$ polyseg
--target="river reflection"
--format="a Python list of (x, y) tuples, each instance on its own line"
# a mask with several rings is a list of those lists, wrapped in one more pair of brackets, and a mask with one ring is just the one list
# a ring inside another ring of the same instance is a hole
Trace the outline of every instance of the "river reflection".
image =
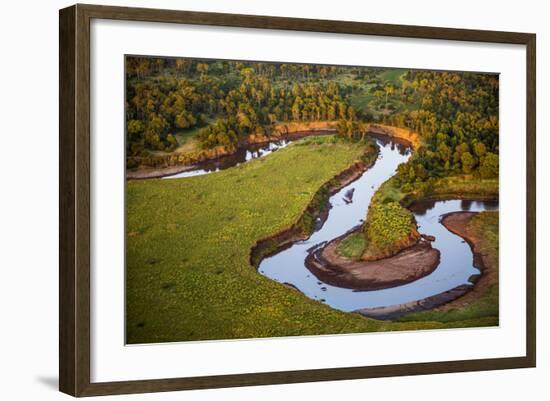
[(262, 144), (255, 144), (240, 148), (233, 154), (221, 157), (216, 160), (201, 163), (200, 167), (169, 176), (162, 177), (166, 179), (181, 178), (202, 175), (211, 173), (226, 169), (235, 166), (253, 159), (264, 157), (272, 153), (277, 150), (285, 147), (293, 141), (291, 140), (281, 140)]
[(389, 150), (396, 151), (402, 156), (410, 156), (410, 143), (404, 139), (398, 138), (391, 138), (386, 135), (377, 134), (373, 133), (369, 133), (368, 136), (369, 136), (377, 141), (377, 143), (382, 144), (385, 146), (389, 146)]
[[(483, 201), (462, 199), (464, 200), (457, 200), (457, 204), (460, 209), (455, 211), (477, 211), (481, 209), (484, 210), (498, 210), (499, 206), (499, 202), (493, 200)], [(430, 200), (423, 200), (421, 201), (417, 201), (413, 203), (408, 207), (415, 215), (419, 216), (423, 216), (429, 211), (435, 208), (437, 204), (442, 201)]]
[[(479, 270), (473, 266), (473, 255), (469, 246), (459, 237), (447, 230), (440, 222), (441, 215), (451, 212), (467, 210), (471, 211), (494, 210), (498, 209), (498, 202), (486, 202), (455, 200), (418, 202), (413, 210), (421, 233), (435, 236), (434, 247), (441, 251), (441, 262), (434, 272), (418, 280), (398, 287), (372, 291), (356, 291), (327, 284), (313, 275), (305, 265), (305, 259), (308, 254), (308, 249), (321, 245), (345, 233), (362, 222), (366, 215), (371, 198), (378, 187), (395, 173), (397, 166), (407, 160), (411, 152), (407, 146), (383, 139), (375, 139), (380, 147), (380, 155), (375, 165), (364, 173), (359, 179), (345, 187), (330, 198), (331, 207), (328, 218), (322, 227), (307, 240), (294, 243), (291, 247), (263, 260), (258, 267), (260, 273), (276, 281), (289, 284), (298, 289), (310, 298), (326, 303), (336, 309), (345, 311), (393, 305), (418, 300), (444, 292), (463, 284), (470, 285), (469, 278), (473, 275), (479, 274)], [(349, 194), (353, 188), (353, 202), (347, 201)]]
[[(235, 153), (221, 157), (215, 160), (207, 161), (201, 163), (195, 168), (175, 174), (163, 177), (163, 179), (168, 179), (189, 177), (207, 174), (220, 171), (231, 167), (236, 166), (251, 160), (267, 156), (277, 150), (285, 147), (304, 136), (302, 134), (291, 135), (286, 139), (259, 144), (249, 144), (243, 147), (238, 148)], [(401, 155), (406, 157), (409, 153), (409, 149), (408, 142), (397, 138), (389, 140), (387, 136), (381, 135), (371, 134), (371, 136), (384, 145), (389, 145), (392, 151), (396, 151)], [(324, 135), (335, 134), (332, 131), (318, 131), (313, 135)]]

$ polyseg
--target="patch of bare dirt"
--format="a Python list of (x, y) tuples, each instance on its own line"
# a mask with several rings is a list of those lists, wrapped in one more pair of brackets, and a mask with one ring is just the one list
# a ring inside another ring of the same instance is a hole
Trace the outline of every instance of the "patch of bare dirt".
[(432, 247), (429, 241), (422, 239), (391, 257), (374, 261), (356, 260), (346, 258), (338, 254), (337, 249), (340, 242), (353, 231), (330, 242), (326, 246), (312, 250), (306, 259), (306, 265), (313, 274), (326, 283), (341, 287), (365, 291), (396, 287), (414, 281), (427, 275), (434, 271), (439, 264), (440, 252)]

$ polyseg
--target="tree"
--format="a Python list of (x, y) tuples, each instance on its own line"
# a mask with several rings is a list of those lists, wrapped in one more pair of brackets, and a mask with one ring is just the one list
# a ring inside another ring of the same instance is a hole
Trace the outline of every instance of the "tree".
[(411, 165), (409, 169), (409, 172), (408, 177), (410, 182), (414, 182), (416, 179), (416, 173), (413, 165)]
[(203, 63), (199, 63), (196, 65), (196, 69), (201, 75), (202, 76), (207, 73), (209, 68), (208, 64)]
[(484, 142), (476, 142), (474, 146), (474, 152), (478, 158), (482, 158), (486, 153), (487, 152), (486, 147), (483, 143)]
[(337, 124), (337, 131), (339, 135), (347, 138), (351, 138), (353, 135), (353, 129), (352, 120), (340, 119)]
[(176, 67), (176, 70), (181, 74), (186, 68), (189, 64), (189, 62), (188, 61), (184, 59), (178, 58), (175, 63)]
[(384, 88), (385, 96), (385, 106), (386, 110), (388, 106), (388, 95), (393, 95), (394, 91), (394, 87), (390, 85), (386, 85)]
[[(364, 137), (366, 121), (377, 121), (413, 130), (418, 134), (423, 147), (415, 152), (413, 179), (423, 181), (430, 177), (477, 171), (480, 176), (493, 177), (498, 176), (498, 109), (498, 79), (490, 75), (470, 73), (411, 70), (406, 73), (404, 78), (392, 83), (384, 79), (384, 69), (223, 61), (212, 61), (150, 57), (128, 57), (126, 63), (126, 91), (127, 151), (129, 156), (156, 159), (149, 151), (172, 148), (175, 144), (171, 133), (197, 126), (211, 128), (199, 131), (198, 140), (205, 149), (237, 143), (252, 132), (272, 132), (277, 124), (290, 120), (297, 121), (329, 120), (338, 122), (340, 133), (348, 138)], [(368, 84), (368, 90), (373, 99), (365, 102), (354, 102), (358, 95), (364, 96), (365, 87), (361, 82)], [(400, 177), (405, 183), (409, 168)], [(224, 120), (223, 126), (216, 126), (218, 120)], [(404, 103), (393, 103), (394, 96)], [(346, 80), (334, 79), (346, 75)]]
[(374, 95), (378, 102), (379, 103), (381, 99), (385, 92), (380, 90), (375, 90), (377, 91), (374, 91), (373, 95)]
[(343, 101), (339, 101), (341, 102), (338, 102), (338, 114), (340, 118), (345, 119), (346, 117), (346, 113), (347, 109), (346, 105)]
[(453, 154), (454, 162), (456, 163), (460, 162), (462, 158), (462, 155), (467, 152), (469, 153), (469, 148), (468, 144), (464, 143), (460, 143), (462, 144), (456, 146), (454, 156)]
[(156, 133), (150, 130), (146, 130), (144, 134), (145, 144), (150, 148), (156, 150), (163, 150), (164, 146), (160, 140), (160, 136)]
[(484, 158), (481, 161), (479, 169), (479, 172), (482, 178), (498, 178), (499, 172), (499, 156), (496, 154), (488, 152)]
[(142, 121), (138, 120), (129, 120), (127, 124), (127, 132), (130, 137), (131, 138), (138, 137), (144, 131), (145, 127), (144, 123)]
[(472, 172), (475, 167), (475, 163), (476, 163), (475, 159), (470, 152), (464, 152), (461, 157), (462, 169), (465, 174), (469, 174), (472, 173)]
[(177, 147), (178, 143), (176, 139), (172, 134), (168, 134), (166, 140), (167, 138), (167, 141), (171, 146), (172, 149), (175, 149)]
[(175, 126), (183, 129), (188, 128), (196, 124), (196, 119), (190, 113), (186, 112), (182, 112), (176, 116), (175, 122)]
[(416, 163), (418, 164), (415, 164), (415, 169), (416, 173), (417, 181), (424, 181), (427, 177), (427, 171), (424, 165), (420, 163)]
[(301, 112), (301, 104), (302, 102), (300, 96), (296, 97), (291, 110), (293, 119), (296, 120), (300, 120)]
[(440, 159), (444, 162), (448, 162), (451, 158), (451, 149), (447, 144), (443, 142), (438, 147), (438, 155)]

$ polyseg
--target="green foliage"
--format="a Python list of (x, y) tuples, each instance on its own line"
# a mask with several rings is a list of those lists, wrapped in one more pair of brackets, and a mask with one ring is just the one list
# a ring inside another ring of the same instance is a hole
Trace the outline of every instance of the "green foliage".
[(215, 123), (200, 130), (197, 136), (203, 148), (210, 149), (221, 145), (227, 149), (235, 149), (239, 139), (235, 130), (239, 128), (236, 118), (230, 119), (217, 119)]
[[(126, 111), (128, 132), (127, 147), (128, 158), (136, 160), (154, 151), (172, 152), (176, 146), (168, 137), (183, 129), (203, 128), (197, 137), (203, 150), (222, 146), (232, 151), (240, 140), (252, 133), (264, 133), (268, 135), (276, 124), (284, 122), (337, 121), (338, 132), (341, 136), (352, 138), (364, 137), (367, 127), (365, 122), (376, 121), (410, 129), (418, 133), (424, 145), (423, 153), (414, 154), (415, 172), (407, 171), (410, 177), (408, 182), (425, 181), (429, 178), (460, 173), (479, 173), (483, 159), (487, 153), (498, 154), (498, 76), (489, 74), (353, 67), (270, 63), (128, 57), (126, 65), (127, 85)], [(483, 176), (494, 174), (488, 166)]]
[(481, 158), (481, 164), (480, 162), (479, 172), (482, 178), (498, 178), (499, 174), (499, 156), (493, 153), (489, 152), (485, 156)]
[(481, 142), (476, 142), (474, 146), (474, 150), (475, 154), (478, 158), (482, 158), (487, 152), (486, 146)]
[[(494, 178), (487, 179), (469, 175), (458, 175), (456, 176), (444, 177), (436, 179), (431, 179), (426, 182), (405, 185), (401, 187), (402, 192), (401, 202), (405, 207), (414, 201), (426, 198), (439, 199), (452, 199), (461, 198), (466, 199), (470, 198), (481, 199), (494, 199), (499, 197), (499, 184), (498, 179)], [(395, 176), (389, 181), (394, 185), (399, 185), (399, 178)]]
[[(269, 133), (271, 128), (276, 122), (297, 121), (312, 121), (345, 119), (356, 122), (356, 115), (345, 100), (346, 90), (333, 81), (326, 81), (338, 72), (347, 71), (345, 67), (333, 67), (309, 65), (295, 65), (224, 61), (215, 61), (127, 57), (127, 98), (126, 109), (128, 132), (128, 157), (137, 157), (144, 151), (175, 150), (168, 136), (178, 130), (204, 126), (208, 120), (214, 120), (213, 124), (200, 131), (197, 137), (203, 149), (211, 149), (219, 145), (232, 150), (240, 139), (252, 133)], [(142, 127), (136, 127), (135, 121), (141, 122)], [(306, 78), (304, 83), (295, 78)]]
[[(364, 255), (365, 259), (374, 259), (392, 255), (413, 243), (419, 236), (414, 218), (406, 208), (414, 201), (427, 198), (438, 199), (474, 198), (479, 199), (485, 198), (490, 199), (498, 198), (499, 192), (499, 186), (498, 177), (488, 178), (481, 178), (480, 176), (464, 175), (436, 178), (431, 178), (426, 181), (407, 179), (403, 184), (403, 176), (408, 171), (415, 171), (415, 163), (402, 163), (398, 168), (398, 173), (382, 184), (373, 196), (363, 228), (367, 244)], [(408, 224), (408, 214), (411, 220)], [(498, 176), (498, 165), (496, 171)]]
[(465, 174), (469, 174), (472, 173), (476, 163), (476, 161), (472, 155), (472, 154), (468, 152), (464, 152), (461, 156), (462, 170)]
[[(395, 175), (379, 187), (372, 199), (363, 228), (366, 244), (365, 250), (363, 254), (363, 258), (369, 260), (377, 259), (393, 255), (418, 240), (419, 234), (416, 228), (416, 222), (412, 213), (403, 207), (401, 203), (405, 196), (398, 180)], [(400, 168), (409, 167), (407, 164), (402, 164)]]
[(401, 80), (401, 100), (414, 107), (393, 113), (385, 119), (388, 124), (408, 128), (420, 134), (424, 148), (412, 157), (411, 163), (422, 164), (427, 172), (424, 178), (411, 174), (408, 178), (404, 172), (401, 176), (403, 183), (412, 183), (417, 180), (424, 181), (431, 178), (461, 173), (470, 174), (480, 174), (482, 160), (488, 152), (498, 154), (498, 76), (487, 74), (423, 71), (408, 71)]
[(345, 237), (338, 245), (337, 250), (338, 254), (347, 258), (355, 259), (359, 259), (363, 254), (365, 250), (366, 244), (366, 240), (364, 235), (359, 232), (355, 232)]
[(364, 234), (368, 245), (363, 256), (367, 259), (378, 259), (384, 257), (391, 256), (418, 239), (419, 235), (416, 229), (416, 223), (414, 217), (411, 212), (401, 206), (398, 202), (386, 198), (376, 202), (371, 202), (368, 213), (366, 222), (364, 226)]

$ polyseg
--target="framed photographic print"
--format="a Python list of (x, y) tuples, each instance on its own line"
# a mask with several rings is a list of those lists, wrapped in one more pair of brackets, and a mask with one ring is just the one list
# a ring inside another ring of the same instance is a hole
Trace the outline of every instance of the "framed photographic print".
[(531, 367), (536, 361), (535, 264), (535, 34), (83, 5), (60, 10), (60, 391), (76, 396), (85, 396)]

